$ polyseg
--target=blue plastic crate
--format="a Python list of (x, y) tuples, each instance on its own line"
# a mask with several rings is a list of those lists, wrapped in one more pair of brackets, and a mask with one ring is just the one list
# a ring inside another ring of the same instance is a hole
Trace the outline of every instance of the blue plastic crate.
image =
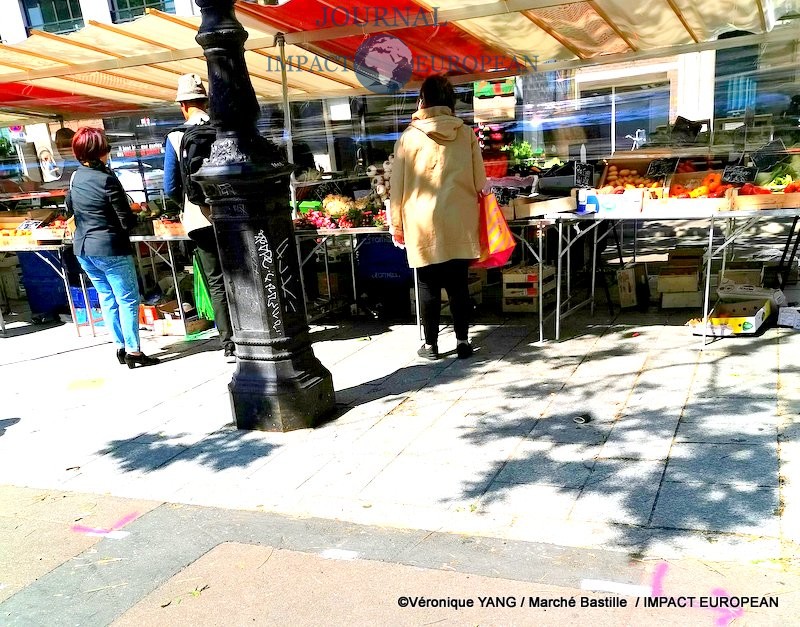
[[(70, 289), (72, 299), (76, 309), (83, 309), (86, 307), (82, 289), (79, 287), (71, 286)], [(86, 290), (91, 308), (100, 308), (100, 302), (95, 288), (87, 285)]]

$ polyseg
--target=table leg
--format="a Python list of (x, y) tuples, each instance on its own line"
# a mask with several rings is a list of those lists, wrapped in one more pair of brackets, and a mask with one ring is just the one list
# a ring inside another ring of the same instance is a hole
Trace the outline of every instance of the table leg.
[(555, 324), (555, 337), (556, 341), (560, 340), (561, 303), (561, 281), (562, 259), (562, 254), (563, 244), (562, 240), (563, 232), (563, 220), (558, 220), (558, 240), (557, 255), (556, 284), (556, 301)]
[(595, 228), (593, 234), (592, 260), (591, 281), (591, 294), (590, 313), (593, 317), (595, 309), (595, 300), (596, 278), (597, 252), (598, 228)]
[(714, 220), (713, 215), (710, 220), (708, 247), (708, 257), (706, 263), (706, 278), (705, 283), (704, 298), (702, 343), (701, 350), (705, 348), (708, 322), (709, 318), (710, 285), (711, 277), (711, 270), (713, 258), (713, 246)]
[(176, 300), (178, 304), (179, 314), (181, 320), (183, 324), (184, 332), (186, 335), (186, 319), (180, 292), (180, 287), (177, 276), (171, 241), (167, 240), (166, 242), (170, 267), (176, 294)]
[(543, 310), (543, 272), (544, 268), (543, 257), (543, 231), (546, 227), (540, 223), (537, 228), (538, 250), (538, 264), (539, 268), (538, 279), (538, 298), (539, 304), (538, 311), (539, 333), (539, 342), (544, 343), (543, 322), (544, 317)]
[[(92, 337), (96, 337), (91, 305), (83, 273), (79, 273), (79, 278), (82, 296), (83, 296), (85, 309), (87, 317), (87, 322), (91, 329)], [(110, 321), (106, 322), (110, 324)]]
[[(350, 234), (351, 251), (350, 255), (351, 263), (352, 283), (353, 289), (354, 303), (351, 309), (351, 313), (357, 315), (359, 311), (358, 297), (356, 279), (356, 264), (355, 260), (356, 250), (354, 235)], [(326, 255), (326, 263), (327, 261), (327, 253)]]

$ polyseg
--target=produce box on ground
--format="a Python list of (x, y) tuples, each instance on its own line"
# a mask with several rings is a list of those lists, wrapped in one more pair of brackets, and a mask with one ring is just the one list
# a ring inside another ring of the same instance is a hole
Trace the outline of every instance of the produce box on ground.
[(777, 326), (784, 327), (789, 327), (800, 330), (800, 308), (796, 307), (780, 307), (778, 315)]
[(658, 291), (661, 293), (670, 293), (693, 292), (698, 290), (699, 280), (698, 266), (677, 267), (673, 266), (668, 266), (661, 271), (658, 280)]
[(749, 285), (760, 286), (762, 278), (762, 269), (731, 269), (727, 268), (723, 271), (719, 272), (717, 285), (721, 285), (726, 280), (741, 285)]
[[(517, 266), (506, 269), (502, 271), (503, 292), (503, 296), (515, 297), (520, 296), (538, 296), (539, 282), (539, 265), (532, 266)], [(555, 288), (555, 268), (552, 266), (544, 266), (542, 273), (542, 292), (545, 293)]]
[(703, 305), (704, 295), (703, 291), (698, 290), (690, 292), (671, 292), (661, 294), (661, 307), (665, 309), (678, 308), (701, 308)]
[[(539, 283), (539, 265), (533, 266), (518, 266), (506, 269), (502, 273), (503, 288), (502, 299), (502, 312), (507, 313), (536, 313), (539, 309), (539, 293), (538, 289)], [(542, 295), (543, 303), (547, 304), (554, 300), (556, 283), (555, 278), (555, 269), (551, 266), (544, 266), (542, 273)]]
[(753, 285), (747, 285), (737, 284), (728, 279), (723, 279), (717, 287), (717, 294), (721, 300), (728, 301), (770, 300), (774, 308), (787, 305), (787, 298), (781, 290), (764, 288)]
[[(720, 303), (711, 311), (706, 329), (706, 335), (713, 337), (727, 337), (735, 335), (750, 335), (755, 334), (768, 318), (772, 310), (770, 301), (753, 300), (734, 303)], [(703, 319), (693, 319), (688, 322), (694, 335), (703, 335)]]
[(640, 299), (644, 298), (644, 293), (643, 289), (647, 289), (647, 294), (649, 297), (649, 285), (647, 277), (647, 271), (645, 263), (632, 263), (617, 271), (617, 279), (619, 303), (621, 308), (636, 307), (639, 303)]

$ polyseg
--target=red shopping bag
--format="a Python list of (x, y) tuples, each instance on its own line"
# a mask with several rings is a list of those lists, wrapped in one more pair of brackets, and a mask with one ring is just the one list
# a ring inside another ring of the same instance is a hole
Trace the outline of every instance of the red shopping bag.
[(472, 262), (471, 266), (478, 268), (492, 268), (504, 266), (508, 261), (514, 249), (516, 243), (493, 193), (486, 194), (480, 193), (479, 198), (480, 211), (479, 218), (479, 233), (481, 254), (479, 259)]

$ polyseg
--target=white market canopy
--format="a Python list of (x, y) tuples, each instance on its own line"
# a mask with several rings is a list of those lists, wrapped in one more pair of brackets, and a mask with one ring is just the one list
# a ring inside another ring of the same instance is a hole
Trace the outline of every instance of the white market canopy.
[[(753, 43), (800, 40), (800, 21), (779, 24), (785, 16), (800, 13), (797, 0), (708, 0), (702, 4), (687, 0), (578, 0), (570, 3), (547, 0), (437, 0), (435, 5), (413, 0), (384, 0), (378, 8), (353, 1), (291, 0), (277, 7), (237, 2), (236, 15), (248, 32), (246, 60), (257, 97), (263, 101), (281, 101), (283, 91), (276, 33), (285, 33), (287, 65), (287, 92), (290, 100), (367, 94), (352, 65), (360, 45), (370, 37), (385, 32), (402, 41), (413, 58), (410, 88), (430, 74), (445, 72), (459, 82), (518, 74), (533, 69), (548, 70), (643, 59)], [(195, 39), (200, 17), (180, 17), (152, 10), (147, 15), (132, 22), (114, 25), (88, 21), (85, 28), (65, 36), (36, 31), (23, 43), (0, 46), (0, 126), (48, 118), (76, 119), (136, 113), (173, 103), (177, 76), (192, 71), (207, 80), (206, 62)], [(721, 34), (735, 30), (753, 33), (745, 37), (717, 41)]]

